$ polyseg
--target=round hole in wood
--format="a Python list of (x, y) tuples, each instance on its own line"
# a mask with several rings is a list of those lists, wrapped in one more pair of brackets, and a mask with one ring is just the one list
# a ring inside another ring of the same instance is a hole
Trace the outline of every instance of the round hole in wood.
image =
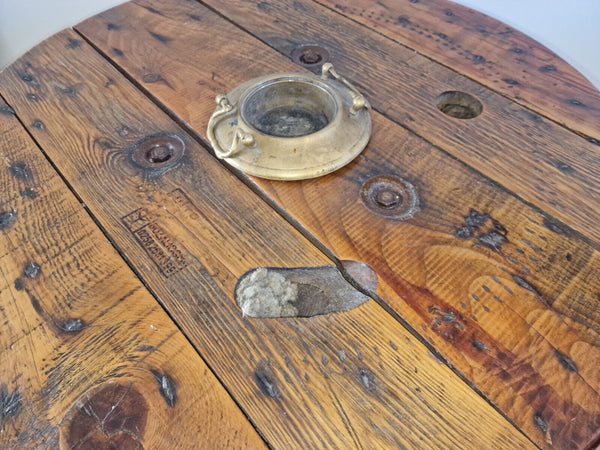
[(477, 98), (470, 94), (459, 91), (447, 91), (438, 96), (436, 100), (436, 107), (446, 115), (459, 119), (471, 119), (480, 115), (483, 110), (483, 105)]

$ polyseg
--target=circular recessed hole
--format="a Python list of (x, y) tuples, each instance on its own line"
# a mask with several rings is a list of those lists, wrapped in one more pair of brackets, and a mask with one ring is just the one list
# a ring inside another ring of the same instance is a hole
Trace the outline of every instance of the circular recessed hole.
[(316, 66), (329, 61), (329, 52), (324, 47), (313, 44), (302, 44), (293, 49), (291, 56), (294, 61), (312, 70)]
[(483, 106), (481, 102), (472, 95), (464, 92), (456, 91), (447, 91), (438, 96), (436, 100), (436, 107), (446, 115), (459, 119), (471, 119), (480, 115), (483, 110)]
[(133, 161), (139, 166), (150, 169), (160, 169), (170, 167), (178, 162), (184, 154), (185, 146), (182, 140), (176, 135), (159, 134), (147, 137), (138, 142), (134, 147), (131, 154)]
[(242, 117), (251, 126), (260, 132), (274, 137), (299, 137), (315, 133), (324, 128), (335, 118), (338, 109), (337, 104), (333, 96), (325, 86), (321, 86), (311, 82), (291, 79), (271, 81), (257, 87), (244, 98), (241, 108)]
[(410, 183), (399, 177), (392, 175), (380, 175), (368, 179), (363, 185), (360, 193), (363, 204), (372, 212), (376, 214), (390, 219), (403, 220), (411, 218), (418, 209), (419, 202), (415, 189)]

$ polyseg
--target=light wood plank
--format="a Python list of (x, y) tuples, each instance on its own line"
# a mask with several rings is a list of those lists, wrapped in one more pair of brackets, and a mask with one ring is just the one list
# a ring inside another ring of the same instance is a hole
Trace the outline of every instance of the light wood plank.
[[(112, 448), (197, 448), (200, 442), (211, 448), (265, 448), (263, 441), (187, 340), (123, 261), (29, 137), (9, 108), (0, 100), (0, 265), (0, 448)], [(14, 213), (11, 221), (5, 213)]]

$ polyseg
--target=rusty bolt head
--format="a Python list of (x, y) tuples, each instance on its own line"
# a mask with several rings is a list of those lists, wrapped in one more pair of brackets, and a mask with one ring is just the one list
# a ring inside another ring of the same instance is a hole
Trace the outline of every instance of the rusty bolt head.
[(361, 189), (361, 199), (364, 205), (372, 212), (378, 215), (393, 219), (400, 220), (411, 218), (418, 209), (418, 200), (416, 192), (413, 186), (408, 182), (399, 177), (391, 175), (382, 175), (369, 178), (363, 185)]
[(302, 44), (293, 49), (291, 56), (293, 61), (310, 69), (317, 68), (322, 64), (329, 61), (329, 52), (322, 46), (311, 44)]
[(401, 199), (400, 193), (396, 191), (388, 189), (383, 189), (375, 192), (375, 200), (377, 204), (384, 208), (392, 208), (396, 206), (400, 203)]
[(132, 153), (132, 159), (138, 165), (145, 168), (154, 169), (162, 169), (173, 166), (180, 160), (183, 155), (185, 148), (184, 142), (177, 135), (166, 135), (161, 134), (147, 137), (138, 142), (134, 147)]

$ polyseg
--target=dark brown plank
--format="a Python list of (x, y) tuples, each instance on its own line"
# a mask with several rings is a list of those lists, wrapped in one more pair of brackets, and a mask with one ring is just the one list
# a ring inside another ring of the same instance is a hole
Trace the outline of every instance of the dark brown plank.
[[(0, 75), (0, 87), (25, 123), (42, 122), (44, 127), (29, 127), (34, 136), (129, 261), (151, 287), (269, 443), (280, 448), (425, 446), (430, 447), (501, 446), (514, 447), (529, 446), (527, 439), (455, 375), (374, 301), (348, 312), (302, 319), (254, 319), (243, 317), (232, 296), (237, 280), (249, 270), (258, 267), (313, 267), (333, 264), (222, 166), (72, 31), (58, 34), (32, 50)], [(140, 140), (159, 132), (178, 136), (186, 146), (183, 158), (169, 170), (143, 169), (132, 162), (131, 151)], [(158, 243), (171, 258), (156, 257)], [(157, 29), (149, 38), (161, 42), (165, 39)], [(137, 232), (147, 228), (152, 240)]]
[[(373, 1), (369, 0), (316, 0), (320, 3), (405, 45), (502, 94), (532, 110), (589, 137), (600, 139), (600, 92), (587, 79), (554, 53), (521, 32), (477, 11), (447, 0), (396, 1), (392, 0)], [(510, 79), (517, 83), (507, 83)]]
[[(599, 378), (594, 368), (600, 362), (598, 299), (598, 253), (545, 216), (529, 208), (434, 147), (374, 113), (374, 135), (362, 157), (347, 168), (327, 177), (293, 184), (253, 180), (338, 257), (365, 260), (375, 268), (383, 281), (380, 293), (386, 301), (449, 358), (451, 362), (541, 445), (552, 440), (556, 446), (586, 446), (599, 426), (598, 395)], [(146, 8), (126, 5), (89, 20), (77, 27), (159, 100), (202, 135), (214, 106), (210, 101), (215, 94), (229, 90), (248, 79), (268, 72), (294, 70), (291, 64), (200, 6), (180, 2), (165, 6), (143, 3)], [(415, 184), (422, 208), (413, 220), (402, 223), (382, 218), (366, 210), (359, 199), (362, 182), (375, 174), (396, 174)], [(145, 34), (159, 30), (170, 39), (162, 48), (149, 45)], [(494, 228), (507, 236), (493, 247)], [(442, 316), (450, 313), (459, 320), (444, 322)], [(483, 222), (469, 230), (468, 221)], [(459, 234), (465, 226), (471, 235)]]
[(199, 441), (211, 448), (265, 448), (264, 443), (219, 382), (168, 316), (127, 266), (47, 161), (7, 106), (0, 100), (0, 346), (0, 448), (118, 448), (196, 448)]
[[(215, 9), (243, 28), (286, 55), (291, 55), (298, 44), (316, 43), (328, 49), (331, 61), (339, 71), (355, 81), (364, 92), (375, 109), (453, 155), (528, 201), (558, 218), (588, 237), (600, 242), (600, 182), (600, 143), (594, 144), (467, 78), (310, 0), (268, 2), (260, 1), (222, 1), (208, 0), (204, 3)], [(476, 97), (483, 104), (483, 113), (474, 119), (462, 120), (442, 114), (436, 106), (438, 95), (448, 91), (460, 91)]]

